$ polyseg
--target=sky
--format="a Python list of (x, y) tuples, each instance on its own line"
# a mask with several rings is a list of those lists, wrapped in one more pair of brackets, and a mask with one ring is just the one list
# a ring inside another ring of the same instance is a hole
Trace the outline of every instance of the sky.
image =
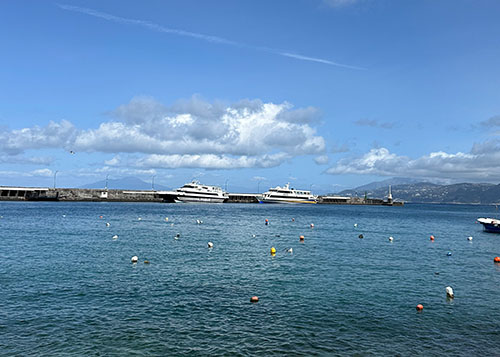
[(441, 183), (480, 182), (500, 184), (500, 2), (484, 0), (245, 0), (233, 1), (153, 0), (145, 2), (130, 1), (74, 0), (47, 1), (3, 0), (0, 4), (0, 185), (78, 187), (92, 182), (133, 176), (174, 189), (193, 179), (239, 191), (256, 192), (289, 182), (295, 187), (319, 193), (334, 192), (393, 177), (406, 177)]

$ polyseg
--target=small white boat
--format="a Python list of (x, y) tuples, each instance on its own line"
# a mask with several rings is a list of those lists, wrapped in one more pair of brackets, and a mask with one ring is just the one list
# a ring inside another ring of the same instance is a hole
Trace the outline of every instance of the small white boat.
[(485, 232), (500, 233), (500, 221), (499, 219), (489, 218), (479, 218), (478, 217), (477, 222), (481, 223)]
[(174, 202), (193, 202), (216, 203), (221, 203), (228, 199), (229, 197), (227, 193), (223, 191), (220, 187), (216, 186), (202, 185), (197, 181), (193, 181), (186, 184), (182, 187), (174, 191), (175, 195)]
[(297, 190), (290, 187), (289, 182), (283, 187), (278, 186), (274, 188), (270, 188), (267, 192), (263, 193), (260, 202), (263, 203), (277, 203), (300, 204), (317, 204), (317, 196), (311, 194), (311, 191), (303, 190)]

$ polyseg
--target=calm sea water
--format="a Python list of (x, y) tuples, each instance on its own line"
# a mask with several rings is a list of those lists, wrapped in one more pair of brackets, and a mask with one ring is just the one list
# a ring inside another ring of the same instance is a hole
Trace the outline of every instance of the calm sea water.
[[(484, 233), (475, 218), (495, 215), (494, 208), (486, 206), (409, 205), (404, 207), (362, 206), (309, 206), (222, 204), (60, 203), (0, 202), (0, 355), (7, 355), (214, 355), (425, 355), (500, 355), (500, 265), (493, 263), (493, 257), (500, 255), (500, 235)], [(445, 286), (453, 286), (455, 300), (446, 300)], [(255, 305), (248, 300), (255, 294), (261, 299)], [(138, 264), (132, 264), (130, 258), (136, 254), (139, 258)], [(424, 304), (423, 312), (416, 312), (415, 305)], [(274, 257), (269, 254), (272, 246), (278, 251)], [(428, 239), (431, 234), (437, 237), (433, 243)], [(214, 243), (213, 249), (206, 248), (209, 241)], [(305, 235), (304, 243), (299, 242), (299, 235)], [(293, 255), (285, 251), (293, 247)]]

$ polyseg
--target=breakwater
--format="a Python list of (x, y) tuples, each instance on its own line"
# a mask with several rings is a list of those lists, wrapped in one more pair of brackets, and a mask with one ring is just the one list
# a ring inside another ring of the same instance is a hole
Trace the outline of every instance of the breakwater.
[[(0, 186), (0, 201), (75, 201), (90, 202), (105, 201), (128, 202), (152, 202), (167, 203), (174, 202), (175, 193), (171, 191), (133, 190), (105, 189), (58, 188), (36, 187), (20, 187)], [(357, 205), (377, 205), (402, 206), (403, 202), (373, 198), (369, 198), (333, 196), (318, 196), (318, 204)], [(239, 193), (229, 193), (229, 198), (225, 203), (259, 203), (259, 194)]]

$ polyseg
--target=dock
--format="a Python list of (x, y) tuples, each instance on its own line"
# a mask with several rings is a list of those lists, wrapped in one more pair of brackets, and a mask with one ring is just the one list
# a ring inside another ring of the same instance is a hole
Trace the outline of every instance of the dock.
[[(22, 187), (0, 186), (0, 201), (69, 201), (92, 202), (101, 202), (105, 201), (116, 202), (146, 202), (173, 203), (176, 193), (172, 191), (132, 190), (104, 189), (59, 188), (37, 187)], [(387, 200), (372, 198), (349, 197), (329, 195), (318, 196), (318, 204), (355, 205), (372, 205), (403, 206), (404, 202), (393, 201), (391, 195)], [(229, 193), (229, 199), (224, 203), (259, 203), (261, 194), (255, 193)]]

